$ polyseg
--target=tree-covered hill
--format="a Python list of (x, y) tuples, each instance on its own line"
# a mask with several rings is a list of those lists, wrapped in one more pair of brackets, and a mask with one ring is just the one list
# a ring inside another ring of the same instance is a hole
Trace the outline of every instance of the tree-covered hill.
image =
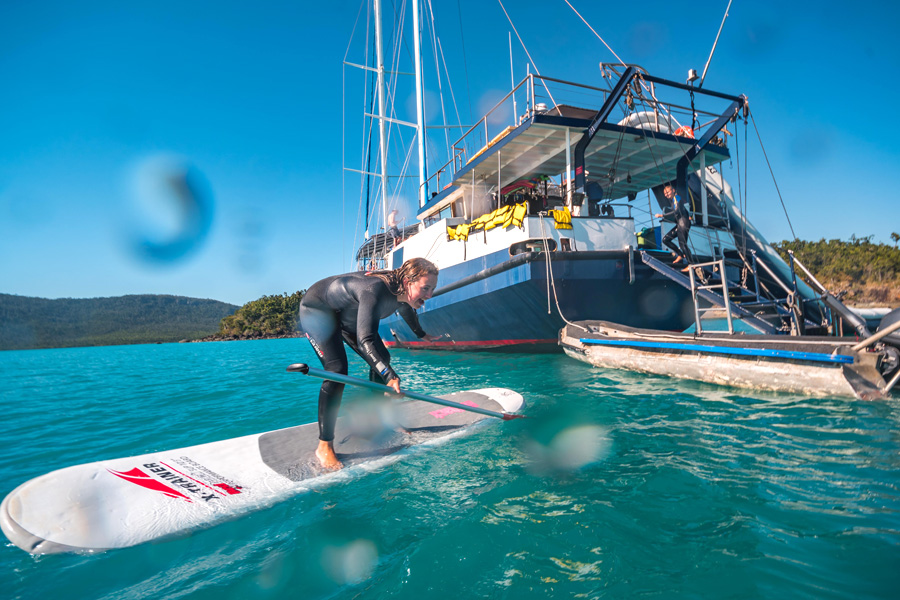
[(212, 339), (246, 339), (291, 336), (296, 334), (299, 305), (305, 291), (297, 291), (290, 295), (286, 294), (266, 296), (248, 303), (239, 308), (234, 314), (223, 318), (219, 326), (219, 333)]
[(222, 319), (233, 313), (239, 307), (218, 301), (166, 295), (134, 295), (106, 298), (78, 299), (48, 299), (0, 294), (0, 350), (170, 342), (203, 337), (216, 332)]
[[(772, 244), (787, 261), (787, 251), (791, 250), (794, 254), (828, 290), (835, 294), (842, 294), (844, 302), (854, 305), (900, 306), (900, 248), (871, 241), (872, 236), (858, 238), (853, 234), (848, 242), (837, 239), (813, 241), (795, 240)], [(895, 233), (892, 237), (896, 243), (900, 237)]]

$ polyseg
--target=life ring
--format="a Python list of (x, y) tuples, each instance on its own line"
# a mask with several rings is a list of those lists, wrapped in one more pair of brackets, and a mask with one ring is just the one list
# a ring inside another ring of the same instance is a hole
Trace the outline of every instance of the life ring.
[(692, 128), (687, 126), (682, 126), (675, 130), (674, 135), (677, 136), (688, 137), (694, 139), (694, 132)]

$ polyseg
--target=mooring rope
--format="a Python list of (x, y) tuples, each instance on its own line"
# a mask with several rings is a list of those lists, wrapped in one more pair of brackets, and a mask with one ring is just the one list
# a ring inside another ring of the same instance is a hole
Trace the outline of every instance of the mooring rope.
[(541, 229), (541, 236), (544, 242), (544, 251), (546, 256), (546, 260), (548, 277), (548, 314), (551, 314), (551, 308), (549, 302), (550, 289), (552, 286), (554, 300), (558, 313), (563, 321), (567, 324), (587, 332), (590, 331), (586, 328), (570, 321), (564, 316), (559, 305), (558, 297), (554, 279), (550, 257), (549, 248), (544, 230), (544, 224), (543, 213), (538, 213)]

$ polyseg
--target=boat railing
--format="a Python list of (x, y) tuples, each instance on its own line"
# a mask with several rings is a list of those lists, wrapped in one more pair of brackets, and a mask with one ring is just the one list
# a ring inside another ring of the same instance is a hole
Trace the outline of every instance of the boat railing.
[(398, 227), (396, 232), (386, 231), (381, 231), (369, 237), (359, 248), (356, 255), (357, 270), (373, 270), (386, 268), (388, 256), (392, 250), (419, 232), (419, 225), (415, 224), (410, 226)]
[[(451, 173), (455, 173), (465, 164), (464, 159), (468, 155), (464, 140), (471, 139), (470, 136), (483, 134), (484, 144), (490, 139), (490, 125), (492, 116), (499, 111), (502, 106), (515, 97), (516, 92), (525, 86), (527, 90), (531, 85), (531, 75), (521, 81), (486, 113), (482, 118), (468, 129), (453, 145), (450, 159), (436, 170), (423, 184), (429, 189), (441, 189), (441, 177), (447, 170), (452, 168)], [(532, 93), (527, 93), (526, 106), (531, 106)]]
[[(703, 334), (701, 313), (716, 310), (725, 310), (729, 333), (734, 333), (733, 316), (735, 310), (742, 314), (741, 310), (746, 311), (752, 307), (764, 311), (755, 313), (760, 318), (772, 308), (779, 320), (794, 317), (794, 313), (779, 302), (762, 297), (759, 292), (756, 264), (762, 264), (756, 262), (754, 252), (752, 267), (755, 291), (748, 288), (745, 281), (729, 282), (727, 270), (731, 264), (724, 255), (717, 260), (690, 264), (689, 274), (695, 313), (695, 326), (698, 334)], [(702, 291), (707, 291), (717, 294), (720, 299), (719, 306), (700, 308), (699, 297)], [(733, 299), (730, 295), (733, 289), (740, 292)], [(709, 276), (710, 273), (718, 275), (719, 280)]]
[[(750, 256), (749, 261), (744, 253), (736, 250), (744, 269), (748, 276), (745, 280), (742, 276), (741, 284), (741, 288), (746, 292), (748, 296), (752, 295), (752, 300), (743, 300), (739, 303), (743, 306), (764, 307), (772, 307), (780, 317), (791, 317), (791, 311), (783, 305), (782, 301), (769, 297), (763, 295), (763, 292), (770, 293), (760, 281), (758, 266), (761, 264), (755, 250), (750, 250), (749, 254)], [(752, 284), (752, 289), (747, 287), (748, 278)]]
[[(792, 274), (796, 280), (795, 266), (800, 268), (807, 278), (806, 282), (817, 295), (805, 300), (806, 304), (812, 302), (819, 306), (824, 320), (823, 326), (830, 323), (836, 334), (842, 334), (843, 322), (846, 321), (852, 325), (860, 337), (867, 337), (871, 334), (866, 326), (865, 320), (856, 315), (836, 297), (829, 292), (822, 283), (818, 281), (794, 254), (793, 250), (787, 250)], [(839, 317), (839, 322), (835, 317), (836, 313)], [(839, 326), (835, 327), (837, 321)]]

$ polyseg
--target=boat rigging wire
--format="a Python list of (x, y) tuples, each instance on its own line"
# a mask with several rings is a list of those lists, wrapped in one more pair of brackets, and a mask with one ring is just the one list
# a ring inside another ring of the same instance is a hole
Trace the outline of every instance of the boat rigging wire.
[[(740, 150), (739, 128), (735, 126), (735, 151), (736, 155), (738, 192), (737, 201), (737, 207), (740, 212), (741, 222), (741, 232), (742, 230), (741, 241), (742, 245), (741, 252), (747, 254), (747, 230), (746, 201), (742, 189), (741, 173)], [(746, 140), (746, 120), (745, 123), (745, 135), (744, 139)], [(745, 144), (745, 154), (746, 152), (746, 142)]]
[(698, 88), (702, 88), (710, 64), (726, 20), (728, 16), (728, 12), (731, 6), (733, 0), (729, 0), (728, 4), (713, 45), (709, 56), (704, 68)]
[[(498, 0), (499, 3), (513, 30), (516, 34), (520, 44), (528, 57), (530, 63), (535, 69), (536, 74), (541, 77), (540, 72), (531, 56), (520, 35), (512, 20), (503, 4), (502, 0)], [(562, 113), (558, 106), (549, 89), (543, 79), (541, 78), (541, 83), (547, 92), (557, 111), (561, 116)], [(532, 98), (533, 96), (533, 89), (532, 91)]]
[(460, 0), (457, 0), (458, 15), (460, 28), (460, 34), (462, 49), (463, 62), (466, 84), (466, 88), (468, 103), (469, 114), (468, 118), (468, 122), (473, 122), (473, 112), (471, 104), (471, 95), (467, 62), (467, 57), (464, 38), (463, 25), (463, 21), (461, 13), (461, 4)]
[[(443, 52), (442, 45), (439, 38), (437, 38), (437, 44), (440, 52), (441, 60), (444, 68), (444, 72), (447, 79), (449, 91), (450, 89), (451, 100), (457, 120), (457, 126), (461, 129), (463, 128), (458, 107), (447, 67), (447, 62)], [(451, 155), (449, 139), (448, 138), (448, 155)], [(450, 130), (448, 129), (453, 126), (447, 126), (444, 130)], [(447, 122), (445, 117), (444, 124), (446, 125)]]
[[(430, 29), (432, 42), (432, 50), (438, 90), (438, 95), (440, 103), (442, 123), (447, 124), (446, 111), (443, 94), (443, 88), (440, 65), (440, 58), (443, 58), (442, 51), (439, 59), (439, 38), (437, 34), (434, 17), (433, 8), (430, 1), (426, 0), (425, 2), (428, 17), (425, 22), (430, 25)], [(449, 130), (444, 129), (445, 144), (449, 155), (450, 145), (449, 134)]]
[[(353, 37), (359, 24), (359, 19), (362, 14), (363, 7), (367, 5), (367, 0), (361, 0), (356, 13), (356, 19), (353, 23), (353, 28), (350, 33), (350, 38), (347, 42), (347, 48), (344, 52), (344, 60), (341, 66), (341, 115), (347, 115), (347, 58), (350, 54), (350, 48), (353, 44)], [(341, 263), (346, 264), (347, 243), (345, 237), (346, 233), (347, 195), (347, 178), (346, 173), (342, 173), (341, 180)], [(347, 118), (341, 118), (341, 165), (347, 165)], [(352, 241), (356, 242), (356, 233), (359, 229), (359, 209), (357, 209), (356, 224)], [(362, 189), (365, 179), (360, 182), (360, 196), (362, 196)], [(368, 28), (366, 28), (366, 35), (368, 38)], [(364, 46), (368, 48), (368, 41)], [(368, 19), (368, 10), (365, 15)], [(365, 95), (365, 89), (362, 94)]]
[[(371, 28), (371, 11), (366, 10), (366, 37), (364, 45), (364, 64), (368, 64), (370, 42), (374, 44), (374, 39), (372, 39), (370, 34)], [(368, 131), (368, 136), (370, 141), (372, 136), (371, 127), (367, 129), (366, 104), (367, 89), (364, 83), (362, 91), (363, 99), (362, 122), (362, 132)], [(369, 156), (366, 150), (367, 144), (366, 136), (363, 134), (361, 142), (362, 146), (360, 150), (360, 170), (364, 172), (368, 172), (366, 166)], [(357, 236), (360, 230), (360, 223), (363, 213), (363, 207), (360, 202), (357, 206), (357, 216), (353, 239), (353, 245), (358, 246)], [(359, 195), (361, 199), (364, 190), (368, 190), (370, 186), (370, 177), (367, 175), (360, 179), (360, 186)], [(368, 238), (368, 207), (365, 208), (365, 237)], [(373, 103), (374, 101), (374, 86), (372, 86), (373, 94)], [(363, 3), (368, 6), (367, 0), (363, 0)]]
[[(642, 136), (647, 144), (648, 151), (653, 159), (657, 174), (660, 179), (663, 179), (664, 174), (660, 165), (660, 161), (653, 149), (653, 144), (650, 143), (651, 136), (656, 142), (656, 134), (657, 132), (652, 129), (647, 129), (649, 135)], [(649, 108), (649, 104), (643, 95), (638, 95), (638, 101), (642, 107)], [(651, 223), (653, 223), (653, 217), (652, 204), (650, 204), (650, 189), (648, 189), (648, 204), (650, 207)], [(696, 253), (696, 249), (689, 236), (688, 237), (687, 242), (689, 249)], [(689, 202), (691, 207), (690, 212), (693, 212), (693, 204), (690, 197), (691, 195), (688, 189)], [(681, 148), (679, 143), (679, 149), (681, 152), (683, 157), (687, 155), (686, 151), (682, 148)], [(656, 113), (655, 114), (657, 131), (659, 128), (659, 124), (658, 117), (656, 117)], [(666, 110), (669, 117), (674, 119), (670, 111)], [(671, 133), (671, 124), (666, 124), (669, 129), (669, 133)], [(660, 219), (660, 228), (662, 228), (663, 219)], [(657, 106), (659, 105), (659, 101), (654, 97)], [(701, 185), (703, 185), (702, 180), (701, 181)], [(650, 112), (649, 110), (644, 112)], [(621, 143), (621, 137), (620, 139), (620, 145)]]
[[(748, 180), (749, 170), (748, 165), (749, 157), (748, 140), (749, 142), (748, 127), (748, 120), (745, 114), (744, 121), (744, 169), (743, 173), (744, 179), (743, 193), (744, 205), (744, 213), (745, 231), (749, 220), (747, 215), (749, 210), (749, 178)], [(746, 240), (748, 236), (745, 236), (745, 242)]]
[(625, 62), (619, 57), (605, 41), (584, 18), (572, 5), (568, 0), (564, 0), (566, 3), (572, 10), (587, 26), (597, 37), (603, 44), (616, 58), (623, 66), (627, 66)]
[(361, 0), (356, 19), (353, 26), (346, 50), (345, 49), (344, 62), (346, 63), (348, 58), (354, 35), (359, 22), (360, 15), (362, 14), (362, 7), (367, 5), (367, 0)]
[(771, 165), (768, 158), (759, 132), (751, 111), (749, 115), (761, 147), (763, 154), (771, 175), (786, 218), (794, 240), (798, 240), (795, 233), (779, 188)]
[[(366, 237), (368, 237), (371, 188), (371, 169), (372, 151), (373, 129), (370, 125), (365, 141), (366, 149), (364, 154), (365, 158), (365, 170), (366, 174), (364, 180), (366, 204), (365, 205), (365, 225)], [(369, 109), (370, 115), (373, 110), (374, 112), (375, 92), (374, 83), (371, 87), (372, 91)]]
[[(349, 40), (342, 65), (342, 109), (341, 114), (346, 116), (346, 61), (348, 57), (354, 34), (358, 25), (362, 10), (368, 0), (361, 0), (354, 25), (351, 31), (351, 35)], [(341, 263), (346, 265), (346, 175), (342, 173), (341, 182), (341, 213), (342, 217), (341, 221), (342, 225), (341, 230)], [(342, 160), (342, 165), (346, 165), (346, 119), (342, 117), (342, 146), (341, 150)], [(358, 230), (359, 223), (357, 218), (357, 227), (355, 231)]]

